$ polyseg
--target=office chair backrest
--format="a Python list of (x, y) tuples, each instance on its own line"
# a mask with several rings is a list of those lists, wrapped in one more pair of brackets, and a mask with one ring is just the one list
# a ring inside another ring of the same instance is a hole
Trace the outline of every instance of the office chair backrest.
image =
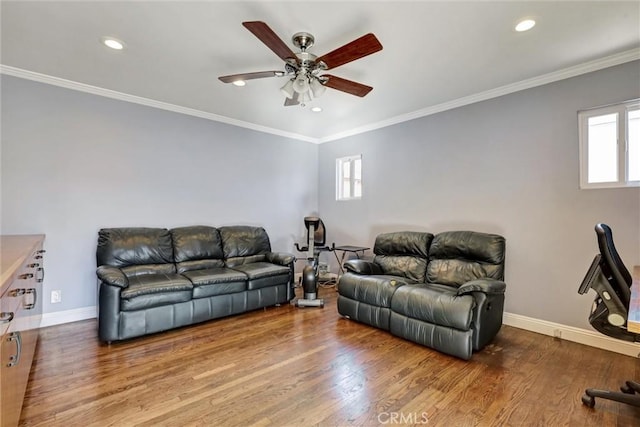
[(595, 329), (604, 334), (619, 339), (634, 342), (640, 340), (640, 335), (627, 331), (626, 326), (630, 301), (631, 276), (622, 262), (613, 242), (612, 231), (606, 224), (596, 224), (595, 229), (600, 253), (596, 255), (578, 290), (579, 294), (585, 294), (589, 289), (593, 289), (597, 294), (589, 318), (589, 322)]
[(611, 228), (607, 224), (600, 223), (595, 226), (600, 253), (602, 257), (601, 265), (603, 272), (606, 276), (615, 292), (621, 298), (621, 302), (628, 308), (630, 300), (630, 289), (632, 282), (632, 277), (622, 261), (614, 245)]

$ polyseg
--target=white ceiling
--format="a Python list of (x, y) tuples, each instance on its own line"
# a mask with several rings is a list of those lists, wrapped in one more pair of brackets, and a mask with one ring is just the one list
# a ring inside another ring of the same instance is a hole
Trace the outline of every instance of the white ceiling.
[[(640, 58), (640, 1), (548, 1), (544, 2), (376, 1), (250, 1), (104, 1), (2, 1), (1, 9), (1, 72), (187, 113), (314, 142), (320, 142), (424, 115), (435, 111), (592, 70)], [(295, 51), (289, 40), (294, 33), (305, 30), (316, 36), (311, 52), (322, 55), (368, 32), (374, 32), (384, 47), (382, 51), (332, 70), (331, 74), (375, 87), (364, 99), (330, 89), (304, 108), (297, 106), (285, 107), (279, 89), (286, 81), (282, 78), (255, 79), (242, 88), (220, 82), (216, 77), (235, 73), (283, 69), (282, 61), (240, 23), (253, 20), (264, 21)], [(99, 44), (102, 36), (113, 36), (126, 42), (124, 51), (113, 51)], [(534, 17), (538, 23), (530, 32), (516, 33), (512, 27), (522, 17)], [(309, 106), (319, 105), (325, 110), (318, 114), (310, 111)]]

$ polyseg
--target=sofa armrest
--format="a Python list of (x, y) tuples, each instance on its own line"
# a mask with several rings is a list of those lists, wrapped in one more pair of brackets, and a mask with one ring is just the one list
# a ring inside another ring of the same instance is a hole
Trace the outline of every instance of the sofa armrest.
[(296, 260), (295, 256), (289, 253), (279, 252), (269, 252), (266, 256), (268, 261), (272, 263), (281, 265), (285, 266), (289, 266), (293, 262)]
[(127, 288), (129, 285), (128, 279), (122, 271), (118, 268), (110, 266), (103, 266), (98, 267), (96, 273), (99, 279), (103, 282), (110, 285), (116, 286), (120, 288)]
[(384, 273), (380, 266), (371, 261), (367, 260), (357, 259), (353, 259), (345, 262), (343, 266), (346, 271), (362, 275), (380, 275)]
[(506, 284), (502, 281), (491, 279), (478, 279), (467, 282), (458, 288), (457, 295), (463, 295), (470, 294), (474, 292), (480, 292), (486, 294), (504, 294), (506, 288)]

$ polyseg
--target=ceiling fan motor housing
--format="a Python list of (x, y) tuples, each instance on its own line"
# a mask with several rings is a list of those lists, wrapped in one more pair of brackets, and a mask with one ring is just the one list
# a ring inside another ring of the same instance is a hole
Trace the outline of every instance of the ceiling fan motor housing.
[(292, 41), (294, 45), (299, 48), (304, 52), (313, 45), (315, 40), (313, 35), (309, 33), (305, 32), (298, 32), (292, 36)]

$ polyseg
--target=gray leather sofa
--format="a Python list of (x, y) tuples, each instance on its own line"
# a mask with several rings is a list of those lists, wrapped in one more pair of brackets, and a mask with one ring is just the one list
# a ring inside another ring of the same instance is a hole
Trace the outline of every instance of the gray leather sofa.
[(338, 312), (345, 317), (386, 330), (395, 335), (463, 359), (469, 359), (474, 351), (482, 349), (498, 332), (502, 324), (505, 288), (504, 277), (505, 239), (499, 235), (465, 231), (452, 231), (436, 234), (408, 231), (382, 234), (376, 237), (373, 260), (350, 260), (343, 265), (347, 271), (340, 279), (338, 285)]
[(100, 340), (107, 342), (127, 339), (287, 302), (293, 298), (294, 255), (272, 252), (268, 235), (262, 227), (232, 226), (216, 228), (207, 226), (192, 226), (171, 229), (159, 228), (106, 228), (99, 231), (97, 250), (97, 274), (99, 281), (99, 297), (98, 330)]

